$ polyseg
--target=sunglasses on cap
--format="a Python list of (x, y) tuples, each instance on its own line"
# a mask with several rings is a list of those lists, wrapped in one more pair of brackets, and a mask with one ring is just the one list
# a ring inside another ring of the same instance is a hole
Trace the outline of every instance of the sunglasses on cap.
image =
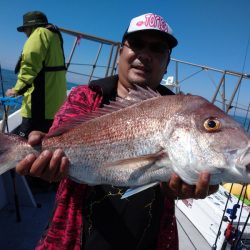
[(135, 39), (127, 39), (123, 44), (123, 46), (125, 46), (136, 52), (142, 51), (142, 50), (146, 48), (151, 52), (155, 54), (165, 54), (166, 52), (170, 53), (170, 49), (169, 48), (165, 43), (161, 42), (145, 42), (144, 40), (140, 39), (136, 38), (138, 39), (133, 38)]

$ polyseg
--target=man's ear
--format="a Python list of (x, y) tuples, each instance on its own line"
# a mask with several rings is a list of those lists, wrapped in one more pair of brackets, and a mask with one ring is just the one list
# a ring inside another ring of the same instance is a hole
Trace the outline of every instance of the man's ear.
[(123, 49), (122, 45), (119, 50), (119, 54), (117, 60), (117, 64), (119, 64), (119, 59)]

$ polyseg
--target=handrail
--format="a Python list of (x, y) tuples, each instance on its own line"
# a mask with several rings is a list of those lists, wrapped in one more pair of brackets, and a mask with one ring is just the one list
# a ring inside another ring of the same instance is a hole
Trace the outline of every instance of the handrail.
[[(94, 42), (100, 45), (96, 53), (96, 55), (94, 61), (91, 65), (92, 66), (91, 70), (88, 74), (89, 75), (88, 79), (85, 80), (87, 85), (92, 79), (93, 78), (99, 78), (94, 76), (94, 73), (98, 70), (97, 67), (98, 60), (101, 60), (101, 53), (103, 53), (103, 45), (107, 45), (111, 49), (108, 51), (106, 51), (108, 60), (105, 67), (106, 68), (105, 73), (102, 74), (102, 77), (110, 76), (114, 74), (116, 70), (116, 63), (118, 55), (118, 53), (121, 43), (100, 37), (95, 36), (72, 30), (67, 29), (60, 27), (59, 29), (63, 35), (69, 35), (76, 39), (74, 39), (72, 48), (67, 61), (66, 62), (66, 67), (68, 71), (69, 72), (73, 72), (71, 73), (76, 74), (78, 73), (74, 70), (68, 70), (70, 66), (73, 67), (72, 59), (74, 54), (76, 53), (76, 49), (80, 42), (80, 40), (87, 40), (93, 42)], [(86, 76), (87, 74), (83, 74), (83, 72), (79, 72), (78, 74), (82, 76)]]
[(250, 75), (248, 74), (246, 74), (230, 70), (223, 70), (210, 67), (203, 65), (196, 64), (181, 60), (173, 58), (171, 58), (171, 61), (178, 62), (184, 64), (186, 64), (192, 66), (199, 67), (205, 70), (210, 70), (222, 73), (224, 73), (224, 72), (230, 75), (238, 76), (243, 78), (250, 79)]
[(75, 37), (77, 37), (92, 41), (104, 43), (103, 44), (111, 45), (115, 45), (120, 46), (120, 42), (118, 42), (107, 39), (102, 38), (97, 36), (91, 35), (84, 33), (67, 29), (60, 27), (59, 26), (59, 30), (64, 33), (71, 35)]

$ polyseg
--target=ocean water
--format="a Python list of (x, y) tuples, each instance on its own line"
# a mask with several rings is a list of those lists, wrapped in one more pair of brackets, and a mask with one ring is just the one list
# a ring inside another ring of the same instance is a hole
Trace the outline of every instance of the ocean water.
[[(3, 86), (1, 86), (0, 87), (0, 94), (1, 98), (3, 96), (2, 91), (2, 87), (3, 87), (4, 91), (5, 93), (5, 91), (13, 86), (15, 86), (14, 85), (16, 81), (16, 76), (12, 70), (2, 69), (2, 78)], [(233, 118), (242, 125), (243, 128), (250, 133), (250, 119), (246, 119), (245, 117), (239, 116), (234, 116)], [(20, 103), (15, 106), (11, 108), (10, 113), (14, 112), (15, 111), (20, 108), (21, 103), (21, 99), (20, 102)], [(67, 82), (67, 88), (69, 91), (72, 87), (76, 86), (76, 84), (69, 82)], [(0, 120), (1, 120), (3, 113), (3, 108), (1, 104), (0, 105)]]

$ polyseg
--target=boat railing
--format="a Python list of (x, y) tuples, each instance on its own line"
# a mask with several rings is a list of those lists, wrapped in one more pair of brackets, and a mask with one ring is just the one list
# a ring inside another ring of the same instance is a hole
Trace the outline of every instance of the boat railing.
[(204, 97), (235, 118), (242, 124), (247, 131), (250, 131), (250, 101), (249, 94), (250, 74), (242, 73), (230, 70), (223, 70), (193, 63), (172, 58), (171, 59), (171, 63), (168, 70), (168, 73), (171, 77), (171, 81), (176, 93), (182, 92), (196, 94)]
[[(81, 84), (88, 84), (92, 80), (113, 75), (116, 73), (117, 67), (117, 59), (119, 51), (120, 46), (120, 42), (118, 42), (95, 36), (63, 28), (59, 28), (63, 35), (64, 41), (64, 45), (65, 51), (69, 51), (66, 61), (67, 73), (69, 81), (74, 81)], [(73, 44), (70, 49), (69, 41), (71, 40), (71, 45), (73, 40)]]

